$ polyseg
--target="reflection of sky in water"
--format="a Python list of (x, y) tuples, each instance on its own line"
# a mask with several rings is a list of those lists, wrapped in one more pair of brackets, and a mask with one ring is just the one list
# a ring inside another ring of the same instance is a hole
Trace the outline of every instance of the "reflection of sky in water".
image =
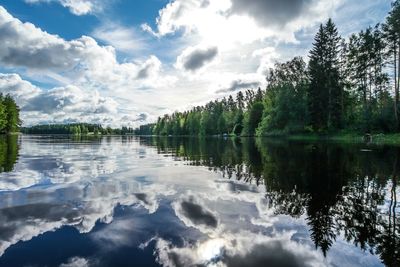
[(304, 214), (296, 219), (286, 215), (274, 215), (274, 209), (266, 198), (265, 187), (227, 179), (217, 172), (211, 172), (205, 167), (188, 166), (182, 161), (177, 161), (158, 153), (156, 148), (143, 146), (133, 138), (114, 137), (91, 141), (58, 140), (28, 137), (22, 137), (19, 159), (12, 172), (0, 173), (0, 266), (122, 266), (127, 263), (137, 263), (142, 266), (362, 266), (380, 266), (380, 260), (368, 251), (362, 251), (339, 235), (325, 258), (320, 250), (316, 250), (310, 238), (308, 225)]

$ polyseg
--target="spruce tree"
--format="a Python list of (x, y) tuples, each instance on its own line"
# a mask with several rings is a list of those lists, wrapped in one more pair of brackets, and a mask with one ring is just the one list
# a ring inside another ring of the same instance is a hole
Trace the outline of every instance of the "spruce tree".
[(311, 121), (311, 125), (314, 131), (317, 131), (325, 129), (325, 123), (328, 119), (326, 106), (328, 106), (328, 89), (326, 86), (325, 59), (326, 58), (325, 51), (326, 44), (327, 40), (325, 31), (323, 25), (321, 24), (318, 32), (315, 37), (313, 47), (310, 53), (309, 70), (310, 80), (310, 84), (308, 92), (308, 98), (310, 117)]
[(327, 40), (326, 47), (325, 74), (327, 75), (326, 79), (328, 90), (329, 95), (328, 102), (328, 128), (334, 129), (338, 129), (342, 127), (343, 105), (342, 101), (343, 93), (342, 79), (340, 76), (340, 59), (339, 61), (340, 52), (341, 38), (338, 33), (337, 29), (335, 25), (331, 19), (329, 19), (325, 27), (326, 36)]
[(342, 79), (340, 73), (340, 63), (339, 59), (341, 39), (334, 23), (330, 18), (325, 25), (321, 25), (314, 41), (313, 47), (310, 53), (309, 73), (310, 75), (310, 86), (308, 92), (309, 108), (311, 119), (311, 125), (315, 131), (323, 131), (329, 129), (338, 129), (342, 127), (343, 105), (343, 90)]

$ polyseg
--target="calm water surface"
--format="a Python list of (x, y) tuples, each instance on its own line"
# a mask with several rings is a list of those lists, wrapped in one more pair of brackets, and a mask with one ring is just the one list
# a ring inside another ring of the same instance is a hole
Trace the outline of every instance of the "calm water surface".
[(83, 139), (59, 137), (20, 136), (0, 139), (0, 266), (62, 266), (284, 266), (400, 266), (400, 223), (398, 219), (399, 203), (400, 148), (386, 147), (313, 143), (295, 143), (248, 139), (217, 139), (110, 137)]

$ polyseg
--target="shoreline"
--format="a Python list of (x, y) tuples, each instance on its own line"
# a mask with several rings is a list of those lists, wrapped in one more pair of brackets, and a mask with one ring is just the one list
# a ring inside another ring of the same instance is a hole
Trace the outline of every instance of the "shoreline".
[(347, 133), (345, 134), (328, 134), (324, 135), (310, 134), (281, 134), (258, 136), (246, 136), (224, 135), (192, 136), (194, 135), (135, 135), (133, 136), (152, 137), (156, 137), (177, 138), (181, 137), (202, 138), (214, 137), (221, 138), (260, 138), (281, 140), (298, 141), (328, 141), (346, 143), (364, 144), (385, 145), (400, 145), (400, 133), (392, 134), (373, 134), (369, 135), (370, 140), (368, 141), (365, 140), (365, 135), (363, 135), (352, 133)]

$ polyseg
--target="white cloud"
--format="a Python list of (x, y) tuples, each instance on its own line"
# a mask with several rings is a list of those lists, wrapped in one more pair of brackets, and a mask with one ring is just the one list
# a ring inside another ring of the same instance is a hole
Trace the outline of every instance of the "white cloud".
[(59, 266), (61, 267), (89, 267), (89, 261), (83, 258), (78, 257), (74, 257), (70, 259), (69, 259), (67, 263), (64, 263)]
[(15, 98), (18, 105), (21, 106), (27, 105), (28, 99), (36, 96), (40, 94), (41, 90), (29, 82), (24, 80), (17, 74), (4, 74), (0, 73), (0, 93), (7, 94), (11, 94)]
[(146, 41), (137, 30), (133, 27), (127, 27), (114, 23), (110, 21), (106, 21), (99, 27), (95, 29), (92, 33), (94, 37), (114, 47), (119, 51), (130, 53), (135, 53), (143, 51), (147, 49), (147, 45)]
[(68, 8), (71, 13), (78, 16), (90, 14), (92, 13), (101, 11), (102, 7), (102, 2), (98, 0), (25, 0), (26, 3), (33, 4), (44, 3), (57, 2), (63, 6), (63, 7)]
[(82, 0), (61, 0), (60, 3), (65, 7), (69, 8), (69, 9), (73, 14), (78, 15), (84, 15), (93, 12), (95, 4), (96, 1)]
[[(32, 79), (44, 76), (55, 80), (61, 84), (63, 89), (44, 90), (34, 98), (29, 94), (28, 89), (40, 92), (35, 86), (19, 81), (19, 87), (13, 94), (21, 99), (19, 104), (25, 104), (26, 99), (22, 99), (24, 95), (32, 101), (36, 100), (36, 103), (32, 103), (23, 110), (30, 113), (23, 113), (25, 123), (32, 124), (39, 122), (57, 122), (80, 121), (100, 123), (107, 125), (119, 126), (120, 122), (126, 125), (134, 126), (144, 122), (137, 119), (138, 114), (149, 113), (148, 120), (154, 120), (154, 108), (147, 105), (154, 104), (154, 96), (148, 91), (157, 87), (168, 87), (177, 80), (173, 76), (162, 73), (162, 62), (154, 55), (147, 58), (122, 63), (118, 62), (115, 49), (110, 46), (100, 46), (93, 38), (86, 36), (70, 41), (66, 41), (58, 36), (49, 34), (29, 23), (23, 23), (9, 14), (4, 8), (0, 6), (0, 34), (3, 44), (0, 48), (0, 63), (10, 68), (17, 69)], [(12, 83), (17, 81), (6, 81), (4, 74), (2, 78), (3, 85), (2, 90), (13, 90)], [(39, 105), (39, 101), (48, 101), (53, 104), (47, 108), (43, 105)], [(95, 102), (83, 101), (83, 99), (90, 99)], [(121, 120), (129, 118), (133, 121)], [(118, 102), (118, 114), (116, 114), (117, 106)], [(100, 112), (105, 116), (99, 116)]]
[(260, 49), (256, 50), (252, 53), (252, 57), (260, 59), (260, 63), (258, 68), (257, 71), (260, 75), (266, 76), (269, 70), (274, 67), (274, 64), (279, 61), (280, 56), (279, 54), (274, 47), (267, 47)]
[(160, 71), (162, 63), (161, 62), (156, 56), (152, 55), (149, 59), (144, 62), (140, 68), (137, 74), (137, 78), (140, 79), (145, 79), (151, 77), (157, 77)]
[[(237, 44), (244, 44), (273, 37), (278, 40), (291, 41), (297, 41), (293, 34), (297, 31), (305, 27), (310, 27), (332, 15), (336, 8), (339, 7), (342, 1), (330, 0), (308, 0), (296, 1), (290, 0), (278, 1), (251, 0), (247, 1), (237, 0), (205, 1), (206, 0), (174, 0), (161, 10), (157, 19), (157, 30), (156, 34), (160, 36), (171, 34), (183, 29), (186, 34), (190, 33), (199, 35), (203, 42), (217, 43), (223, 47), (227, 47)], [(149, 27), (145, 28), (150, 31)]]
[(73, 40), (67, 41), (56, 35), (49, 34), (36, 27), (30, 23), (23, 23), (19, 20), (11, 16), (4, 8), (0, 6), (0, 37), (2, 40), (2, 45), (0, 48), (0, 62), (7, 66), (16, 67), (23, 67), (31, 70), (46, 71), (81, 71), (87, 68), (96, 69), (96, 65), (105, 65), (109, 67), (113, 65), (117, 65), (114, 48), (110, 46), (99, 46), (93, 38), (86, 36)]
[(48, 120), (51, 116), (55, 123), (57, 118), (69, 122), (76, 122), (89, 120), (94, 121), (111, 121), (118, 120), (117, 112), (118, 108), (118, 103), (114, 100), (108, 97), (104, 97), (100, 96), (99, 92), (94, 90), (89, 91), (85, 91), (78, 87), (70, 85), (63, 87), (58, 87), (47, 90), (41, 89), (24, 80), (17, 74), (0, 74), (0, 92), (4, 94), (11, 94), (16, 100), (22, 111), (22, 119), (30, 124), (35, 123), (39, 123)]

